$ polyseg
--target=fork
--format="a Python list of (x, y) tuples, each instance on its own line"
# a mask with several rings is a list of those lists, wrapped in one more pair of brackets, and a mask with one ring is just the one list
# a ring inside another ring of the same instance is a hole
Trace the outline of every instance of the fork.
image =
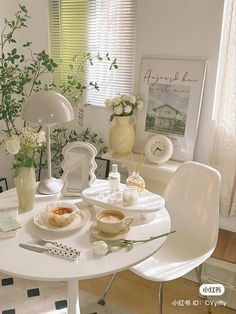
[(46, 244), (51, 244), (66, 251), (72, 252), (72, 253), (77, 255), (78, 256), (80, 255), (80, 251), (76, 249), (71, 247), (72, 246), (69, 246), (59, 243), (55, 241), (45, 240), (47, 239), (42, 239), (35, 235), (31, 235), (31, 236), (35, 243), (36, 243), (43, 246)]

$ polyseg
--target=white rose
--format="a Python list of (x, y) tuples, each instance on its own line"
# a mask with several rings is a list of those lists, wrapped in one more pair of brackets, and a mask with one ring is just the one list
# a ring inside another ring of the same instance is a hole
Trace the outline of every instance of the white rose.
[(115, 105), (119, 105), (120, 104), (122, 100), (121, 97), (118, 96), (113, 98), (113, 102)]
[(41, 130), (38, 134), (37, 136), (38, 136), (37, 140), (38, 144), (42, 144), (41, 143), (46, 141), (45, 132)]
[(105, 106), (108, 108), (112, 106), (112, 101), (109, 99), (108, 98), (105, 102)]
[(128, 100), (127, 99), (127, 95), (123, 94), (121, 96), (122, 101)]
[(136, 97), (134, 95), (130, 95), (128, 98), (128, 101), (134, 104), (135, 104), (136, 100)]
[(140, 111), (143, 107), (144, 105), (144, 103), (141, 99), (137, 101), (137, 107)]
[(14, 155), (18, 153), (20, 150), (20, 143), (19, 138), (15, 135), (14, 135), (10, 138), (11, 139), (6, 141), (6, 148), (7, 152)]
[(132, 111), (132, 106), (130, 105), (126, 105), (124, 109), (124, 112), (128, 114), (129, 113)]
[(120, 105), (116, 106), (113, 108), (113, 110), (114, 114), (117, 115), (121, 115), (123, 112), (123, 107)]
[(92, 248), (95, 255), (106, 255), (108, 252), (108, 246), (106, 242), (102, 241), (97, 241), (92, 244)]

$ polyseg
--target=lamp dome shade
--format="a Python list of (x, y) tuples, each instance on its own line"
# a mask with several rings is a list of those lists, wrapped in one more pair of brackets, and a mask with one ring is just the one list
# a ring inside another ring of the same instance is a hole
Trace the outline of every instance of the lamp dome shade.
[(73, 109), (69, 101), (61, 94), (51, 90), (45, 90), (36, 92), (29, 97), (25, 103), (23, 107), (21, 116), (23, 120), (32, 122), (36, 122), (40, 124), (49, 125), (53, 125), (59, 123), (70, 121), (74, 119), (74, 114)]

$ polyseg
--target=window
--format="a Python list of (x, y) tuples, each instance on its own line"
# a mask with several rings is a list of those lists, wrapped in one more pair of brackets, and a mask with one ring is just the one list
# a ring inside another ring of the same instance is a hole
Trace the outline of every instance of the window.
[(62, 80), (68, 73), (68, 65), (75, 55), (82, 54), (85, 52), (104, 55), (108, 52), (112, 58), (117, 57), (118, 69), (109, 71), (109, 65), (105, 65), (103, 62), (92, 66), (88, 66), (85, 79), (87, 82), (94, 81), (98, 82), (100, 88), (99, 92), (95, 90), (91, 90), (87, 92), (87, 101), (92, 104), (97, 105), (104, 105), (105, 99), (121, 93), (128, 93), (132, 92), (133, 86), (133, 72), (135, 45), (136, 15), (136, 0), (49, 0), (49, 17), (50, 39), (50, 47), (51, 57), (57, 61), (62, 60), (62, 64), (55, 74), (53, 79)]
[(60, 65), (53, 74), (53, 79), (56, 83), (60, 83), (66, 78), (70, 71), (69, 66), (71, 63), (74, 56), (82, 56), (85, 51), (86, 53), (86, 38), (88, 14), (88, 0), (49, 0), (49, 30), (50, 52), (52, 58)]

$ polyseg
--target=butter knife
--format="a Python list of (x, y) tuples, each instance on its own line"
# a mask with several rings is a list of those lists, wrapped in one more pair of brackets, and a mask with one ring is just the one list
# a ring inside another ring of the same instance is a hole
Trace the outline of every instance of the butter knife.
[(25, 249), (40, 253), (46, 252), (51, 255), (65, 258), (69, 260), (74, 261), (77, 259), (78, 255), (78, 254), (71, 252), (72, 251), (69, 252), (65, 250), (57, 248), (49, 247), (51, 248), (45, 247), (41, 247), (28, 244), (26, 244), (20, 243), (19, 246)]

